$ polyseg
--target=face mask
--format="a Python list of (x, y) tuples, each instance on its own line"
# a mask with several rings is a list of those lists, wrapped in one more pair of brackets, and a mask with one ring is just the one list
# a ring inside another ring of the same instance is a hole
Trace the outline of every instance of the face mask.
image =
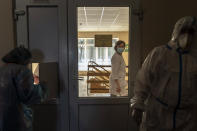
[(117, 52), (120, 53), (122, 53), (124, 50), (124, 48), (117, 48)]
[(189, 43), (190, 45), (191, 42), (190, 35), (188, 34), (184, 34), (180, 35), (180, 36), (178, 40), (179, 42), (179, 46), (183, 49), (187, 47)]

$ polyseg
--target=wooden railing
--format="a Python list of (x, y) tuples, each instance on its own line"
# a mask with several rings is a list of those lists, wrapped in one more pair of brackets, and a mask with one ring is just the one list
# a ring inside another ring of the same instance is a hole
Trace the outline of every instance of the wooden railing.
[[(99, 65), (95, 62), (93, 61), (89, 61), (88, 63), (87, 80), (87, 94), (92, 93), (109, 93), (109, 78), (111, 71), (111, 65)], [(128, 72), (126, 75), (128, 76)], [(127, 67), (128, 69), (128, 66)]]
[(93, 61), (89, 61), (88, 65), (87, 80), (87, 90), (88, 92), (86, 93), (89, 93), (90, 90), (90, 93), (108, 93), (109, 91), (109, 81), (110, 71), (105, 68), (109, 68), (112, 66), (108, 65), (99, 65), (95, 62)]

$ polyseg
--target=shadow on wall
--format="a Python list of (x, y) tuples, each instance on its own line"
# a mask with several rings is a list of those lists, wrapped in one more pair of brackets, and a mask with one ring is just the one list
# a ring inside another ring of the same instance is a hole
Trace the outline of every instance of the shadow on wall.
[(43, 62), (43, 61), (45, 57), (42, 51), (38, 49), (33, 49), (31, 50), (32, 56), (32, 63), (39, 63)]

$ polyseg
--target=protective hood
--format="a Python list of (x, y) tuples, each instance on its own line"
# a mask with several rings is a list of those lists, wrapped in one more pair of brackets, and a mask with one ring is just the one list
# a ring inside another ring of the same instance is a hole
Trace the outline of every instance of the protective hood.
[(182, 31), (186, 30), (190, 30), (190, 29), (194, 31), (196, 31), (196, 18), (191, 16), (188, 16), (184, 17), (178, 20), (175, 25), (174, 28), (172, 35), (172, 41), (175, 41), (173, 42), (177, 41), (177, 40), (180, 35)]

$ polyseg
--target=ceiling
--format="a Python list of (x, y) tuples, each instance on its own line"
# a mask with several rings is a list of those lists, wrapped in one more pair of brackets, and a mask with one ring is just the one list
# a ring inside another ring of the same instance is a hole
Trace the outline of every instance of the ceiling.
[(129, 25), (129, 7), (78, 7), (78, 31), (128, 31)]

